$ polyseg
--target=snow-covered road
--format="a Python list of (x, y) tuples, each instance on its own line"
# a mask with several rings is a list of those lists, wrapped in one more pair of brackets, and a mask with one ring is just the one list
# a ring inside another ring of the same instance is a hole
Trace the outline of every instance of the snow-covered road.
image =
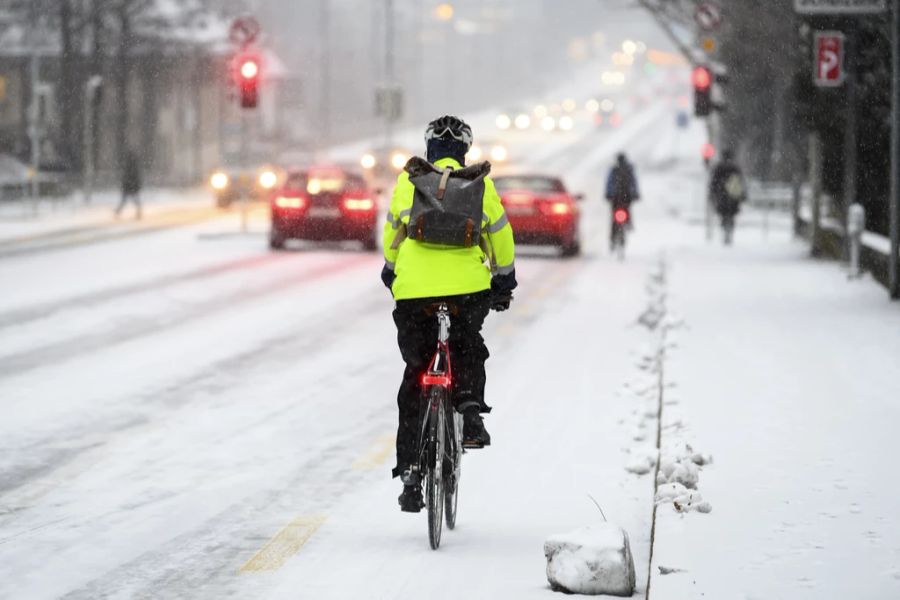
[[(390, 314), (391, 302), (378, 277), (382, 259), (353, 248), (312, 248), (272, 255), (261, 236), (223, 236), (217, 221), (47, 253), (0, 260), (0, 598), (73, 598), (528, 598), (549, 597), (542, 551), (544, 538), (601, 520), (589, 494), (630, 534), (641, 595), (646, 592), (654, 498), (653, 474), (638, 476), (625, 469), (643, 452), (653, 453), (656, 425), (647, 421), (654, 398), (636, 398), (655, 382), (644, 361), (661, 337), (637, 321), (661, 297), (687, 324), (671, 332), (685, 350), (663, 353), (686, 425), (663, 427), (715, 457), (698, 484), (714, 512), (679, 515), (660, 505), (651, 589), (653, 597), (794, 598), (763, 571), (741, 570), (746, 562), (785, 560), (766, 544), (824, 544), (823, 560), (840, 560), (848, 550), (868, 565), (869, 595), (831, 596), (829, 582), (852, 581), (855, 562), (817, 570), (816, 598), (892, 598), (900, 594), (898, 516), (890, 501), (900, 492), (887, 471), (900, 446), (889, 428), (896, 420), (896, 355), (900, 317), (895, 307), (877, 306), (878, 290), (865, 281), (849, 291), (834, 265), (809, 264), (785, 233), (775, 231), (763, 246), (756, 231), (741, 231), (734, 253), (708, 246), (688, 215), (697, 207), (701, 129), (677, 130), (671, 108), (653, 104), (628, 118), (621, 129), (564, 134), (554, 148), (536, 148), (526, 166), (562, 172), (573, 191), (583, 191), (585, 254), (570, 261), (525, 248), (516, 262), (520, 285), (512, 310), (489, 316), (487, 328), (491, 448), (465, 456), (458, 527), (445, 535), (440, 551), (429, 551), (424, 516), (401, 514), (395, 504), (400, 485), (391, 478), (396, 389), (402, 369)], [(636, 159), (644, 190), (627, 261), (615, 261), (605, 252), (607, 209), (600, 197), (601, 182), (613, 154), (624, 146)], [(881, 542), (861, 541), (836, 518), (784, 530), (797, 490), (836, 483), (819, 481), (826, 464), (854, 498)], [(809, 391), (821, 400), (821, 414), (771, 346), (780, 342), (783, 357), (816, 352), (805, 372), (822, 376)], [(784, 410), (785, 421), (747, 452), (748, 422), (776, 423)], [(877, 315), (831, 326), (841, 307), (853, 312), (860, 296)], [(832, 443), (827, 462), (811, 466), (807, 438)], [(801, 430), (842, 420), (854, 424), (847, 437)], [(864, 361), (868, 374), (858, 380), (842, 375), (842, 359)], [(661, 577), (657, 565), (689, 570)], [(664, 586), (697, 581), (668, 595)], [(881, 499), (866, 505), (863, 486)], [(794, 332), (788, 316), (803, 310)], [(778, 516), (766, 509), (779, 496)]]

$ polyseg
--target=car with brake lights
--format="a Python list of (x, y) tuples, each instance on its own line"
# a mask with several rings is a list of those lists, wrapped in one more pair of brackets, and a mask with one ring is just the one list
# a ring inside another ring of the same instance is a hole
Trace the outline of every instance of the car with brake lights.
[(559, 177), (540, 175), (500, 175), (492, 178), (514, 233), (517, 243), (526, 244), (559, 246), (563, 256), (574, 256), (580, 253), (579, 221), (580, 215), (578, 203), (584, 196), (580, 194), (571, 194)]
[(331, 165), (322, 165), (303, 168), (288, 169), (283, 184), (270, 196), (271, 224), (269, 245), (272, 250), (282, 250), (289, 240), (298, 239), (314, 241), (360, 241), (366, 250), (377, 250), (376, 226), (377, 210), (376, 195), (366, 182), (362, 174), (346, 167)]

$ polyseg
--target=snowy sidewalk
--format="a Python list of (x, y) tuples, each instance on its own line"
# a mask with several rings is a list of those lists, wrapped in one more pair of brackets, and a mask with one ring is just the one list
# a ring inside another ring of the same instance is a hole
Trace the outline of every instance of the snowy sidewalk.
[(689, 452), (712, 455), (713, 463), (700, 468), (696, 490), (674, 490), (709, 502), (713, 510), (707, 515), (668, 500), (658, 504), (650, 588), (650, 598), (882, 599), (900, 598), (900, 522), (896, 457), (900, 452), (900, 306), (888, 302), (882, 289), (870, 279), (851, 283), (834, 262), (811, 262), (803, 245), (789, 241), (789, 231), (774, 231), (767, 243), (751, 230), (739, 231), (736, 248), (707, 246), (695, 226), (690, 237), (668, 246), (664, 287), (668, 332), (664, 336), (662, 438), (664, 472)]
[(134, 204), (127, 205), (118, 219), (113, 213), (119, 199), (119, 192), (109, 191), (96, 193), (91, 205), (85, 205), (79, 197), (58, 200), (40, 199), (36, 207), (27, 200), (0, 204), (0, 256), (105, 240), (179, 226), (193, 224), (220, 217), (229, 213), (215, 207), (210, 193), (204, 188), (187, 189), (149, 189), (142, 193), (143, 218), (136, 221)]

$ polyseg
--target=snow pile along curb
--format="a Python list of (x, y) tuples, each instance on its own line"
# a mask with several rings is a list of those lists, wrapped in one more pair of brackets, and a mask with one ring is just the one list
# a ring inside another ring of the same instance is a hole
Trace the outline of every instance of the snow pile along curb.
[(544, 543), (544, 552), (547, 559), (547, 577), (552, 589), (560, 592), (590, 595), (602, 594), (631, 597), (635, 587), (635, 570), (627, 533), (619, 527), (609, 523), (603, 523), (576, 530), (567, 534), (550, 536)]

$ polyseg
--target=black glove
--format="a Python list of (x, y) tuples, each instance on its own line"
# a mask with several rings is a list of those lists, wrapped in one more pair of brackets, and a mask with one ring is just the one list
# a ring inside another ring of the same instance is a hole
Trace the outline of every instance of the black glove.
[(510, 273), (493, 276), (491, 283), (491, 309), (499, 312), (507, 310), (513, 297), (512, 292), (517, 286), (514, 268)]
[(385, 265), (381, 273), (381, 278), (385, 286), (390, 290), (394, 281), (396, 277), (395, 272), (386, 265)]
[(490, 309), (499, 312), (509, 309), (513, 296), (512, 291), (491, 291), (490, 305)]

